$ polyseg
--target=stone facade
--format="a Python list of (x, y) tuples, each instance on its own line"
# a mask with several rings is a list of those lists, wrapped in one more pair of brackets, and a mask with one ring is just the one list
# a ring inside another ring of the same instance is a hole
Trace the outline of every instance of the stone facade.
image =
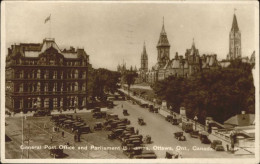
[(31, 43), (22, 43), (18, 45), (13, 45), (8, 49), (8, 53), (6, 59), (6, 107), (11, 111), (18, 112), (23, 111), (23, 112), (39, 110), (55, 110), (53, 109), (62, 110), (80, 108), (85, 108), (87, 105), (87, 95), (88, 97), (87, 85), (89, 61), (89, 57), (84, 49), (77, 49), (73, 48), (61, 50), (56, 43), (54, 39), (44, 39), (42, 43), (37, 44)]

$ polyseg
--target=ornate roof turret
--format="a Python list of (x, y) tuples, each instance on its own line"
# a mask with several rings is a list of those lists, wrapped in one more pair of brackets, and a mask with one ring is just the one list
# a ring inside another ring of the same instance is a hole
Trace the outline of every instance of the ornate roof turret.
[(164, 22), (164, 17), (163, 19), (163, 24), (162, 29), (160, 35), (159, 41), (158, 42), (157, 47), (161, 46), (165, 46), (169, 47), (170, 45), (168, 40), (167, 35), (165, 31)]

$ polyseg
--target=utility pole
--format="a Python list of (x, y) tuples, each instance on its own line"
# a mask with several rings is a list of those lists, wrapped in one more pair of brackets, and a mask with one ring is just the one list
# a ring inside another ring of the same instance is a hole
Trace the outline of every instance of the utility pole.
[[(22, 118), (21, 116), (22, 120), (22, 145), (23, 147), (24, 138), (23, 137), (24, 125), (23, 112), (21, 110), (21, 114)], [(22, 148), (22, 153), (21, 158), (23, 158), (23, 150)]]
[[(30, 124), (28, 124), (28, 146), (29, 148), (30, 136)], [(27, 157), (29, 160), (29, 149), (27, 149)]]

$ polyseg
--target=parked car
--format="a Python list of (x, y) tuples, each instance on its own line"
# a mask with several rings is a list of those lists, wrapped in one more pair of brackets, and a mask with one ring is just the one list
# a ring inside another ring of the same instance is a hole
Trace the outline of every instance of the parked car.
[(224, 151), (224, 147), (221, 145), (216, 145), (215, 150), (218, 151)]
[(84, 125), (86, 126), (82, 126), (78, 128), (79, 133), (91, 133), (92, 132), (89, 125)]
[(202, 143), (206, 144), (210, 144), (211, 142), (208, 138), (208, 134), (209, 136), (208, 132), (204, 131), (203, 131), (199, 133), (199, 138), (201, 142)]
[(190, 132), (190, 136), (193, 138), (198, 138), (199, 136), (199, 131), (197, 130), (192, 130), (194, 131)]
[(102, 130), (103, 126), (101, 122), (97, 122), (94, 127), (94, 130)]
[(33, 117), (39, 117), (46, 116), (50, 116), (51, 115), (50, 111), (42, 110), (37, 110), (33, 115)]
[(175, 138), (180, 141), (186, 141), (186, 138), (183, 134), (183, 132), (175, 132), (174, 135)]
[(189, 122), (182, 122), (182, 130), (186, 132), (187, 133), (194, 131), (193, 130), (193, 123)]
[(213, 140), (210, 147), (214, 149), (215, 149), (217, 145), (222, 145), (222, 141), (218, 140)]
[(53, 149), (50, 149), (50, 155), (54, 158), (63, 158), (64, 156), (63, 149), (58, 148), (58, 145), (57, 148)]
[(165, 118), (166, 121), (171, 122), (172, 122), (173, 118), (173, 116), (171, 115), (167, 115)]

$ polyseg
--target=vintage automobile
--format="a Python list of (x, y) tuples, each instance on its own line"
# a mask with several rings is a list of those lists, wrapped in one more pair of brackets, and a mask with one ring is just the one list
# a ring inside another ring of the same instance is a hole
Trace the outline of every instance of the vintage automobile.
[(83, 134), (81, 133), (91, 133), (92, 132), (89, 125), (86, 125), (82, 126), (77, 129), (79, 132), (79, 133)]
[(138, 124), (142, 126), (142, 125), (146, 125), (146, 124), (141, 116), (140, 118), (139, 116), (138, 120)]
[(127, 126), (125, 130), (127, 131), (134, 132), (135, 132), (134, 127), (130, 126), (128, 126), (128, 128)]
[(63, 158), (64, 156), (63, 149), (60, 149), (57, 145), (55, 149), (50, 149), (50, 155), (54, 158)]
[(173, 159), (171, 158), (175, 155), (174, 154), (169, 152), (170, 151), (166, 151), (166, 155), (165, 158), (168, 159)]
[(130, 120), (127, 119), (127, 118), (123, 118), (118, 121), (120, 121), (125, 124), (129, 125), (131, 123)]
[(215, 149), (217, 145), (222, 145), (222, 141), (220, 140), (213, 140), (210, 147), (214, 149)]
[(39, 117), (46, 116), (50, 116), (51, 114), (51, 112), (50, 111), (42, 110), (37, 110), (33, 115), (33, 117)]
[(93, 118), (98, 119), (102, 118), (102, 113), (100, 112), (94, 112), (92, 116)]
[(127, 110), (125, 108), (123, 111), (123, 115), (126, 116), (130, 115), (129, 114)]
[(166, 121), (171, 122), (172, 122), (173, 118), (173, 116), (171, 115), (167, 115), (165, 118)]
[(148, 144), (152, 143), (151, 136), (150, 135), (146, 135), (144, 139), (143, 138), (143, 142), (146, 144)]
[(124, 130), (122, 129), (115, 129), (117, 130), (113, 130), (109, 135), (108, 133), (108, 139), (112, 139), (110, 140), (115, 139), (117, 138), (117, 137), (121, 135)]
[(106, 118), (107, 120), (114, 119), (119, 119), (118, 116), (119, 115), (113, 114), (108, 114)]
[(181, 119), (182, 118), (177, 118), (175, 117), (173, 118), (171, 123), (173, 124), (171, 125), (178, 125), (182, 122)]
[(110, 109), (114, 107), (114, 105), (113, 101), (107, 101), (107, 107)]
[(199, 136), (199, 131), (197, 130), (192, 130), (194, 131), (190, 132), (190, 136), (193, 138), (198, 138)]
[(182, 122), (182, 130), (186, 132), (187, 133), (194, 131), (193, 130), (193, 123), (187, 121), (185, 122), (186, 121)]
[(224, 151), (224, 147), (221, 145), (216, 145), (215, 150), (218, 151)]
[(64, 121), (62, 126), (65, 128), (70, 128), (75, 121), (71, 120), (67, 120), (65, 121)]
[(78, 123), (74, 125), (73, 126), (71, 129), (72, 133), (73, 132), (86, 125), (86, 123)]
[(154, 108), (154, 113), (158, 113), (159, 108)]
[(101, 112), (101, 108), (97, 107), (96, 107), (90, 112), (94, 113), (97, 112)]
[(94, 130), (102, 130), (103, 126), (101, 122), (97, 122), (96, 124), (95, 122)]
[(201, 142), (202, 143), (206, 144), (210, 144), (211, 142), (208, 137), (209, 133), (205, 131), (203, 131), (199, 133), (199, 138)]
[(180, 141), (186, 141), (186, 138), (183, 134), (183, 132), (175, 132), (174, 135), (175, 138)]

